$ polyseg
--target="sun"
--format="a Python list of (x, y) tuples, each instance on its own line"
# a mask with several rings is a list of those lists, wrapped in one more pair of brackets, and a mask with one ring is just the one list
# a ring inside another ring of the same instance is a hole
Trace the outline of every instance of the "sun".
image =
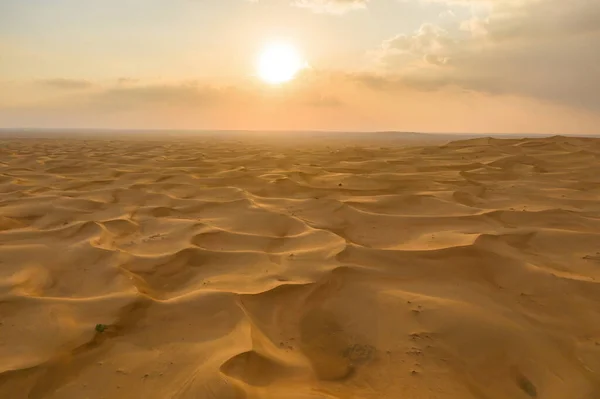
[(273, 42), (264, 47), (259, 56), (257, 65), (258, 75), (264, 82), (275, 85), (284, 83), (293, 79), (299, 71), (303, 68), (304, 64), (300, 55), (294, 46), (285, 42)]

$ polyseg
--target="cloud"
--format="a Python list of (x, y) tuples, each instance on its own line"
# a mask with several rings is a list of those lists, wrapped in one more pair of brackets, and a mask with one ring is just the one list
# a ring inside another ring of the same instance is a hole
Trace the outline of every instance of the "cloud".
[(92, 83), (86, 80), (71, 79), (65, 78), (58, 78), (54, 79), (47, 79), (38, 81), (38, 83), (44, 86), (56, 89), (67, 90), (76, 90), (87, 89), (92, 87)]
[(593, 0), (571, 0), (567, 2), (558, 0), (540, 0), (532, 2), (499, 2), (495, 4), (490, 15), (486, 18), (479, 18), (478, 23), (484, 28), (493, 40), (500, 40), (520, 38), (544, 40), (550, 38), (557, 38), (566, 36), (598, 32), (600, 31), (600, 2)]
[[(261, 105), (289, 107), (330, 108), (340, 107), (344, 105), (337, 93), (336, 88), (329, 75), (324, 75), (310, 71), (304, 71), (292, 82), (275, 90), (259, 82), (250, 80), (231, 85), (220, 85), (202, 81), (162, 81), (156, 82), (131, 79), (118, 79), (101, 82), (86, 82), (85, 86), (75, 84), (76, 80), (62, 79), (58, 82), (44, 83), (45, 91), (28, 92), (29, 103), (36, 107), (56, 107), (77, 110), (96, 110), (104, 112), (120, 112), (147, 109), (176, 109), (199, 110), (222, 107), (240, 107)], [(82, 89), (78, 90), (64, 90), (70, 86)], [(39, 88), (39, 81), (29, 89)], [(25, 94), (24, 88), (17, 91)]]
[[(411, 35), (399, 35), (384, 41), (376, 54), (378, 61), (387, 75), (391, 90), (401, 81), (407, 85), (428, 90), (453, 86), (468, 90), (497, 94), (518, 94), (600, 111), (600, 52), (596, 49), (600, 39), (600, 2), (593, 0), (540, 0), (532, 2), (497, 1), (489, 15), (477, 17), (462, 22), (459, 26), (462, 31), (450, 33), (448, 29), (429, 24), (425, 24)], [(385, 89), (384, 82), (378, 82), (379, 89)]]
[(118, 85), (129, 85), (138, 83), (140, 80), (135, 78), (125, 77), (120, 77), (122, 78), (118, 78), (116, 81)]
[[(221, 85), (214, 81), (178, 82), (141, 80), (123, 85), (116, 80), (95, 81), (90, 89), (73, 91), (41, 89), (36, 82), (19, 83), (0, 81), (0, 93), (7, 94), (7, 103), (0, 102), (0, 118), (5, 126), (24, 126), (198, 129), (260, 129), (281, 130), (285, 129), (382, 130), (396, 129), (416, 131), (512, 132), (596, 133), (600, 115), (516, 95), (500, 82), (479, 81), (472, 77), (461, 81), (462, 76), (423, 74), (357, 73), (311, 69), (303, 72), (293, 81), (276, 89), (250, 79), (239, 81), (234, 85)], [(449, 67), (434, 65), (435, 70)], [(477, 85), (478, 90), (464, 89)]]
[[(341, 14), (353, 10), (361, 9), (365, 8), (367, 4), (370, 0), (290, 0), (290, 4), (302, 8), (308, 9), (314, 12), (318, 13)], [(251, 2), (259, 2), (259, 0), (247, 0)]]
[(382, 45), (384, 62), (393, 64), (418, 57), (429, 63), (440, 65), (448, 63), (448, 49), (453, 47), (456, 42), (448, 33), (446, 30), (432, 24), (424, 24), (412, 35), (399, 35), (385, 41)]
[(97, 108), (110, 111), (117, 110), (151, 107), (202, 108), (209, 107), (242, 99), (242, 90), (226, 87), (219, 87), (193, 82), (155, 83), (138, 83), (131, 81), (118, 81), (116, 85), (105, 87), (86, 96), (82, 101), (88, 105)]

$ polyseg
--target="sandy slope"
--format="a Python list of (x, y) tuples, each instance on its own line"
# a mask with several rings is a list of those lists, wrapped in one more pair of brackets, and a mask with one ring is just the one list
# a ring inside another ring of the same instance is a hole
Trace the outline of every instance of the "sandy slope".
[[(152, 398), (363, 398), (600, 399), (600, 139), (553, 138), (512, 140), (477, 139), (419, 148), (272, 144), (251, 140), (162, 142), (67, 140), (3, 140), (0, 144), (0, 397), (13, 399)], [(94, 331), (98, 322), (109, 326), (102, 334)]]

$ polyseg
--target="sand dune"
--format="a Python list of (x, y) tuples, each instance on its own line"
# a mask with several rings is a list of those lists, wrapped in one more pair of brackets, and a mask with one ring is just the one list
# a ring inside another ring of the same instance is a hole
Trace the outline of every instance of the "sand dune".
[[(17, 399), (146, 398), (318, 398), (505, 399), (600, 399), (600, 139), (555, 137), (535, 139), (476, 138), (439, 145), (403, 147), (396, 144), (293, 143), (239, 138), (159, 141), (92, 139), (3, 139), (0, 143), (0, 397)], [(96, 332), (97, 323), (107, 328)]]

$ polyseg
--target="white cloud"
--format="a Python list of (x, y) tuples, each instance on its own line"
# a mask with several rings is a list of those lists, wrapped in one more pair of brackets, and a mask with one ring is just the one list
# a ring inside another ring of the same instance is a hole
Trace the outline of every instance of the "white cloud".
[(389, 74), (401, 76), (404, 81), (416, 82), (423, 87), (459, 86), (465, 89), (490, 93), (505, 93), (525, 95), (600, 111), (600, 53), (597, 45), (600, 41), (600, 0), (539, 0), (525, 2), (497, 1), (489, 15), (476, 17), (458, 23), (463, 32), (450, 34), (447, 30), (427, 23), (411, 35), (399, 35), (383, 42), (378, 54), (379, 60)]
[(396, 61), (407, 60), (417, 57), (426, 62), (434, 64), (441, 65), (448, 63), (449, 49), (454, 45), (455, 40), (451, 38), (447, 31), (442, 28), (432, 24), (424, 24), (412, 35), (400, 35), (388, 40), (383, 43), (383, 54), (386, 62), (390, 62), (393, 57)]
[(365, 8), (369, 0), (295, 0), (293, 4), (299, 7), (307, 8), (315, 12), (322, 13), (329, 13), (340, 14), (352, 10)]
[[(292, 5), (302, 8), (308, 9), (314, 12), (319, 13), (341, 14), (353, 10), (364, 9), (370, 0), (289, 0)], [(260, 0), (247, 0), (251, 2), (257, 2)]]

